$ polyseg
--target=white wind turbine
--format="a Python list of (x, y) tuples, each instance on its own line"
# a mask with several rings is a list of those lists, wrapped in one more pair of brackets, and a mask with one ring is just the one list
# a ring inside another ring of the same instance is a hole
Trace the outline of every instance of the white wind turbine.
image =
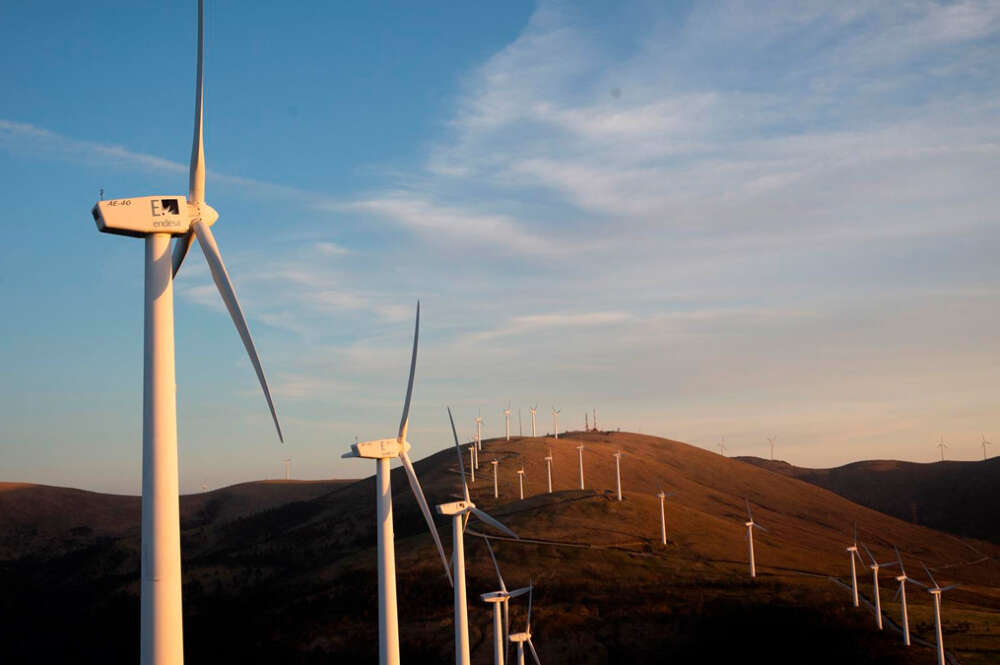
[(504, 410), (505, 422), (505, 437), (508, 442), (510, 439), (510, 415), (511, 413), (510, 402), (508, 402), (508, 407)]
[(532, 437), (536, 437), (536, 418), (537, 404), (533, 407), (529, 407), (531, 417)]
[(578, 452), (579, 468), (579, 481), (580, 489), (583, 490), (585, 489), (584, 476), (583, 459), (582, 455), (584, 448), (583, 442), (577, 448)]
[(590, 430), (589, 425), (589, 416), (588, 412), (585, 412), (585, 426), (584, 431), (588, 431)]
[(547, 481), (548, 493), (552, 494), (552, 478), (551, 471), (553, 459), (551, 449), (550, 447), (548, 456), (544, 458), (546, 463), (547, 477)]
[(475, 420), (476, 426), (476, 445), (477, 449), (481, 450), (481, 429), (483, 420), (481, 415), (477, 415)]
[(774, 444), (777, 436), (768, 436), (767, 438), (769, 443), (770, 449), (770, 458), (773, 462), (774, 458)]
[(490, 462), (493, 467), (493, 480), (494, 498), (498, 500), (498, 467), (499, 461), (495, 459)]
[(854, 528), (854, 537), (853, 544), (845, 549), (849, 553), (851, 568), (852, 592), (853, 603), (854, 607), (859, 607), (859, 596), (856, 571), (856, 559), (862, 559), (858, 549), (857, 536), (857, 529), (855, 523)]
[(520, 500), (524, 499), (523, 483), (524, 477), (524, 471), (523, 467), (517, 471), (519, 482), (519, 496)]
[(536, 665), (540, 665), (540, 661), (534, 646), (531, 640), (531, 618), (533, 587), (533, 582), (529, 584), (529, 604), (526, 622), (525, 632), (509, 634), (509, 640), (517, 645), (517, 665), (525, 665), (524, 644), (527, 643)]
[(558, 440), (558, 415), (562, 410), (556, 410), (553, 405), (552, 409), (554, 428), (554, 438)]
[(480, 596), (483, 601), (494, 605), (493, 613), (494, 641), (494, 665), (504, 665), (507, 649), (509, 630), (509, 600), (520, 596), (531, 591), (529, 586), (512, 591), (508, 591), (501, 574), (492, 548), (488, 538), (484, 537), (489, 553), (497, 574), (500, 587), (499, 591), (485, 593)]
[(517, 535), (497, 520), (478, 508), (471, 499), (465, 477), (464, 463), (453, 418), (449, 407), (448, 412), (456, 448), (463, 485), (464, 500), (437, 505), (437, 513), (452, 517), (453, 549), (452, 558), (453, 572), (455, 647), (455, 665), (470, 665), (470, 653), (464, 555), (464, 530), (471, 513), (487, 524), (517, 539)]
[(769, 531), (764, 527), (755, 523), (748, 499), (745, 499), (748, 516), (748, 520), (745, 524), (747, 531), (746, 537), (748, 542), (749, 552), (749, 561), (751, 578), (756, 578), (756, 573), (753, 535), (753, 529), (758, 528), (766, 532)]
[(400, 662), (394, 543), (390, 463), (392, 459), (398, 457), (402, 462), (412, 491), (423, 514), (436, 546), (450, 584), (451, 578), (449, 566), (428, 505), (408, 454), (411, 447), (406, 438), (408, 427), (408, 417), (413, 389), (419, 332), (419, 301), (418, 303), (408, 383), (397, 437), (356, 443), (351, 445), (351, 451), (341, 456), (345, 458), (357, 457), (376, 460), (377, 540), (378, 562), (379, 616), (379, 665), (396, 665)]
[(618, 450), (614, 455), (616, 462), (616, 480), (617, 500), (622, 502), (621, 476), (620, 471), (620, 460), (622, 456), (622, 452)]
[(657, 495), (660, 501), (661, 525), (661, 540), (663, 545), (667, 545), (667, 533), (665, 519), (665, 498), (673, 495), (675, 493), (665, 493), (662, 489)]
[(981, 434), (982, 438), (983, 458), (985, 462), (987, 459), (987, 452), (986, 447), (993, 444), (991, 442), (987, 441), (984, 434)]
[(871, 561), (870, 567), (873, 572), (873, 593), (875, 604), (875, 609), (876, 625), (879, 630), (883, 630), (883, 620), (881, 610), (878, 572), (881, 567), (891, 567), (897, 565), (897, 562), (878, 563), (867, 546), (862, 543), (862, 546)]
[(927, 567), (922, 561), (921, 564), (934, 586), (926, 588), (933, 598), (935, 615), (935, 627), (938, 665), (946, 665), (943, 643), (943, 638), (940, 603), (941, 603), (941, 593), (961, 585), (955, 584), (944, 587), (940, 587)]
[(901, 602), (901, 619), (903, 630), (903, 637), (905, 646), (910, 646), (911, 642), (908, 620), (908, 613), (906, 591), (906, 582), (909, 581), (925, 588), (928, 588), (920, 582), (907, 576), (905, 570), (898, 548), (894, 547), (899, 565), (901, 574), (895, 578), (899, 583), (899, 587), (896, 596)]
[(939, 443), (935, 446), (940, 450), (941, 457), (941, 461), (944, 461), (944, 450), (949, 447), (944, 443), (943, 436), (939, 439)]
[(476, 467), (475, 463), (476, 451), (476, 447), (474, 443), (469, 446), (470, 467), (470, 471), (471, 477), (470, 482), (474, 485), (476, 481), (475, 476), (475, 471)]
[(725, 456), (726, 448), (725, 444), (724, 443), (724, 437), (721, 437), (720, 442), (720, 443), (716, 445), (719, 447), (720, 451), (720, 455)]
[[(145, 238), (143, 425), (140, 620), (141, 631), (140, 658), (142, 665), (179, 665), (183, 660), (182, 592), (179, 521), (173, 281), (195, 236), (200, 243), (211, 275), (247, 351), (271, 413), (279, 438), (283, 440), (277, 416), (250, 332), (211, 229), (219, 214), (205, 202), (205, 161), (203, 141), (203, 2), (199, 0), (196, 86), (194, 124), (188, 195), (151, 196), (99, 201), (92, 208), (91, 214), (100, 232)], [(171, 256), (171, 239), (177, 237), (175, 245)]]

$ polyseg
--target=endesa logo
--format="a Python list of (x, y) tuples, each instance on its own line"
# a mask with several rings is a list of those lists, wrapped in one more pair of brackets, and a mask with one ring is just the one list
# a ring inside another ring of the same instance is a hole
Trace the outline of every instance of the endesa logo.
[[(154, 199), (150, 200), (152, 217), (175, 216), (180, 214), (179, 201), (175, 197), (170, 199)], [(170, 225), (176, 225), (176, 221), (174, 223)]]

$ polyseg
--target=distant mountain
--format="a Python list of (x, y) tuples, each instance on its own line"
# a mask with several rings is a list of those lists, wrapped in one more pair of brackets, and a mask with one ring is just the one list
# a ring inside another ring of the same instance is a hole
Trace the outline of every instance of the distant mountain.
[(816, 469), (797, 467), (782, 461), (773, 461), (755, 457), (736, 457), (735, 459), (825, 488), (860, 504), (913, 523), (928, 526), (959, 535), (1000, 543), (1000, 457), (978, 462), (945, 461), (930, 463), (917, 463), (888, 460), (861, 461), (830, 469)]
[[(516, 531), (522, 540), (493, 539), (507, 586), (536, 583), (531, 632), (545, 665), (676, 662), (727, 663), (765, 655), (769, 663), (920, 665), (934, 661), (933, 650), (921, 642), (905, 650), (897, 633), (875, 630), (869, 608), (852, 608), (847, 590), (830, 579), (847, 580), (851, 522), (859, 522), (862, 539), (884, 562), (898, 545), (911, 576), (925, 578), (918, 561), (926, 562), (942, 584), (963, 583), (946, 596), (945, 631), (948, 646), (965, 665), (1000, 663), (1000, 545), (959, 539), (861, 506), (823, 488), (672, 440), (627, 433), (567, 432), (556, 439), (545, 437), (485, 441), (472, 498), (478, 505)], [(231, 519), (213, 519), (209, 502), (186, 507), (182, 538), (185, 646), (188, 663), (296, 663), (373, 662), (377, 659), (377, 585), (374, 481), (371, 476), (304, 500), (279, 503), (262, 510), (235, 509)], [(41, 561), (31, 553), (0, 563), (0, 626), (19, 638), (4, 645), (4, 664), (100, 659), (105, 665), (135, 662), (138, 649), (138, 532), (134, 529)], [(391, 471), (402, 661), (411, 664), (453, 662), (452, 592), (401, 468)], [(491, 531), (473, 517), (465, 535), (472, 661), (478, 665), (492, 662), (490, 608), (478, 598), (499, 585), (480, 536)], [(443, 443), (441, 451), (414, 463), (430, 505), (454, 500), (462, 488), (454, 449)], [(917, 640), (933, 639), (930, 596), (914, 587), (910, 597), (911, 627)], [(755, 521), (769, 530), (754, 535), (759, 578), (748, 579), (745, 500), (752, 502)], [(894, 581), (887, 571), (881, 579), (883, 609), (898, 619)], [(666, 500), (667, 546), (660, 542), (660, 504), (656, 494), (662, 489), (671, 494)], [(624, 501), (615, 501), (615, 452), (620, 450)], [(451, 524), (439, 515), (436, 522), (447, 552), (451, 552)], [(523, 626), (525, 602), (511, 603), (511, 627)], [(586, 489), (579, 490), (577, 445), (583, 444)], [(545, 456), (551, 452), (554, 493), (547, 493)], [(499, 461), (499, 499), (494, 499), (491, 460)], [(517, 468), (525, 471), (525, 500), (518, 500)], [(862, 594), (871, 597), (871, 573), (864, 569)], [(94, 520), (114, 521), (104, 512)]]
[[(118, 537), (139, 528), (141, 516), (141, 500), (135, 496), (107, 494), (76, 489), (24, 483), (0, 482), (0, 560), (11, 559), (30, 554), (37, 557), (46, 557), (89, 546), (103, 538)], [(286, 503), (313, 499), (355, 480), (297, 481), (280, 480), (243, 483), (203, 493), (180, 496), (180, 508), (182, 523), (185, 528), (236, 519)]]

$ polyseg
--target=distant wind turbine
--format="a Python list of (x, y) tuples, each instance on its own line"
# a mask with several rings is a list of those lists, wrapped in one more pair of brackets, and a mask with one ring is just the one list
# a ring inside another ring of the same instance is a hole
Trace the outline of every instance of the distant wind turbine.
[(911, 643), (908, 619), (908, 613), (906, 591), (906, 582), (909, 581), (927, 589), (927, 586), (918, 581), (907, 576), (905, 570), (898, 548), (894, 547), (901, 573), (896, 579), (899, 583), (899, 587), (895, 596), (901, 600), (901, 621), (903, 629), (903, 637), (905, 646), (910, 646)]
[(948, 446), (944, 443), (943, 436), (942, 436), (939, 441), (936, 447), (939, 448), (941, 456), (941, 461), (944, 461), (944, 451)]
[(769, 436), (767, 437), (770, 447), (770, 458), (773, 462), (774, 458), (774, 444), (777, 436)]
[(944, 587), (940, 587), (927, 567), (922, 561), (921, 564), (933, 584), (933, 587), (927, 587), (928, 592), (932, 595), (934, 602), (936, 640), (938, 665), (946, 665), (946, 661), (944, 652), (940, 605), (942, 592), (958, 587), (960, 584), (955, 584)]
[(480, 451), (482, 446), (481, 441), (481, 429), (483, 420), (481, 415), (477, 415), (475, 420), (476, 426), (476, 446)]
[(764, 527), (755, 523), (748, 499), (745, 499), (748, 517), (748, 521), (744, 524), (747, 528), (747, 532), (746, 536), (749, 549), (749, 558), (750, 574), (751, 578), (756, 578), (756, 572), (754, 551), (753, 530), (755, 527), (767, 532), (768, 530)]
[(495, 459), (490, 462), (493, 467), (493, 478), (494, 498), (498, 500), (498, 467), (499, 461)]
[(553, 457), (552, 456), (551, 448), (550, 447), (548, 456), (545, 457), (547, 473), (547, 481), (548, 493), (552, 494), (552, 476), (551, 474)]
[(523, 488), (524, 472), (525, 474), (523, 467), (517, 471), (519, 482), (519, 496), (520, 500), (524, 500), (524, 492)]
[(554, 438), (558, 440), (558, 415), (562, 410), (556, 410), (553, 405), (552, 409), (554, 428)]
[(517, 665), (525, 665), (524, 645), (527, 643), (536, 665), (540, 665), (539, 658), (531, 640), (531, 618), (533, 587), (533, 582), (529, 584), (529, 604), (526, 623), (526, 627), (524, 632), (509, 635), (509, 640), (517, 645)]
[(470, 466), (470, 480), (471, 484), (475, 484), (476, 481), (475, 476), (475, 470), (476, 466), (475, 464), (476, 448), (475, 444), (471, 444), (469, 448)]
[(991, 442), (987, 441), (984, 434), (981, 434), (982, 438), (983, 458), (985, 462), (987, 459), (987, 454), (986, 447), (993, 444)]
[(724, 444), (724, 437), (720, 437), (720, 443), (718, 444), (717, 445), (720, 450), (720, 455), (725, 456), (726, 448)]
[(898, 562), (879, 563), (866, 545), (862, 544), (862, 546), (871, 561), (870, 567), (873, 572), (873, 594), (875, 602), (875, 610), (876, 624), (879, 630), (883, 630), (883, 620), (881, 610), (878, 572), (881, 567), (891, 567), (897, 565)]
[(620, 462), (622, 455), (622, 451), (617, 451), (614, 455), (616, 462), (616, 483), (617, 499), (620, 503), (622, 500), (621, 473), (620, 472)]
[(846, 549), (849, 553), (851, 568), (852, 591), (853, 603), (854, 607), (859, 607), (859, 597), (856, 570), (856, 560), (861, 558), (858, 548), (857, 537), (857, 528), (855, 523), (854, 528), (854, 537), (853, 544)]
[(579, 482), (581, 490), (585, 489), (584, 479), (583, 460), (582, 454), (584, 449), (583, 442), (577, 448), (578, 452), (579, 464)]
[(464, 553), (464, 531), (470, 514), (474, 515), (487, 524), (517, 539), (520, 537), (497, 520), (478, 508), (471, 500), (468, 485), (465, 481), (464, 463), (453, 418), (449, 407), (448, 412), (462, 479), (464, 500), (437, 505), (437, 513), (452, 517), (453, 548), (452, 561), (453, 569), (452, 573), (454, 597), (455, 661), (457, 665), (470, 665), (470, 653)]
[(668, 494), (661, 490), (657, 495), (660, 501), (661, 525), (661, 540), (663, 545), (667, 545), (667, 533), (665, 519), (665, 498), (673, 495), (675, 493), (672, 492)]
[(598, 431), (598, 428), (597, 411), (595, 407), (593, 410), (593, 427), (594, 431)]
[(510, 415), (511, 413), (510, 402), (508, 402), (508, 407), (504, 410), (505, 422), (505, 432), (506, 440), (509, 441), (510, 439)]
[(529, 408), (531, 415), (531, 430), (532, 434), (531, 435), (533, 438), (536, 437), (536, 418), (537, 404), (533, 407)]
[(357, 457), (376, 460), (376, 510), (378, 525), (377, 538), (379, 605), (378, 617), (379, 629), (379, 665), (397, 665), (400, 661), (393, 522), (390, 465), (391, 459), (398, 457), (402, 462), (413, 493), (433, 538), (450, 584), (451, 572), (433, 518), (407, 452), (411, 447), (406, 438), (408, 427), (408, 417), (413, 390), (419, 333), (419, 301), (418, 303), (408, 383), (397, 437), (351, 444), (351, 452), (343, 454), (344, 458)]
[(505, 659), (507, 640), (509, 633), (509, 602), (510, 598), (516, 598), (529, 592), (530, 587), (525, 587), (512, 591), (508, 591), (501, 574), (489, 538), (483, 537), (495, 568), (500, 586), (500, 590), (482, 594), (480, 596), (483, 601), (494, 605), (493, 615), (494, 639), (494, 665), (504, 665)]
[(588, 412), (585, 412), (585, 426), (584, 431), (589, 431), (589, 416)]

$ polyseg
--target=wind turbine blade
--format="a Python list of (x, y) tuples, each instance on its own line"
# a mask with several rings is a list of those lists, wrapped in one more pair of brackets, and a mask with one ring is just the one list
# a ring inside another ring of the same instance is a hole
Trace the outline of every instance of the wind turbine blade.
[(531, 587), (523, 587), (510, 592), (509, 593), (509, 598), (516, 598), (521, 596), (527, 593), (531, 590)]
[(453, 434), (462, 479), (465, 501), (471, 501), (466, 478), (463, 458), (453, 418), (450, 407), (447, 407), (447, 409)]
[(894, 549), (897, 555), (897, 561), (902, 573), (905, 577), (906, 574), (901, 555), (897, 547), (894, 544)]
[(194, 203), (204, 203), (205, 177), (205, 161), (203, 139), (203, 47), (204, 43), (203, 20), (203, 0), (198, 1), (198, 33), (197, 56), (196, 93), (193, 141), (189, 177), (189, 190), (188, 201)]
[(540, 661), (538, 657), (537, 653), (529, 636), (529, 638), (527, 641), (528, 646), (536, 665), (540, 665)]
[(897, 589), (896, 593), (894, 594), (893, 601), (894, 602), (899, 599), (902, 589), (902, 583)]
[(769, 530), (763, 526), (759, 524), (755, 523), (753, 527), (759, 529), (769, 534)]
[(488, 538), (484, 537), (489, 553), (497, 574), (500, 585), (502, 591), (506, 592), (507, 590), (495, 557), (495, 555), (489, 540)]
[(428, 527), (436, 546), (450, 584), (453, 584), (449, 563), (444, 551), (438, 532), (418, 478), (416, 474), (410, 459), (405, 450), (400, 455), (411, 489), (415, 497), (427, 523)]
[(749, 503), (748, 498), (745, 498), (746, 506), (749, 519), (750, 522), (754, 522), (751, 508)]
[(400, 423), (398, 437), (398, 441), (402, 443), (405, 439), (408, 426), (408, 417), (414, 381), (415, 370), (419, 332), (420, 304), (418, 299), (417, 305), (416, 318), (410, 368), (408, 383), (402, 416)]
[(853, 529), (853, 542), (856, 548), (857, 545), (857, 526), (856, 522), (854, 522)]
[(862, 543), (861, 545), (864, 550), (868, 555), (873, 565), (877, 563), (877, 561), (870, 551), (866, 545)]
[(930, 588), (925, 584), (915, 579), (914, 579), (907, 577), (907, 582), (915, 584), (925, 589)]
[(955, 584), (949, 585), (941, 588), (941, 592), (946, 591), (961, 586), (961, 585), (957, 583)]
[(532, 609), (533, 601), (533, 580), (529, 580), (529, 604), (527, 616), (526, 628), (526, 632), (530, 634), (531, 618)]
[(515, 539), (519, 539), (518, 535), (497, 520), (478, 508), (474, 507), (471, 510), (478, 518), (498, 530), (508, 534)]
[(283, 436), (269, 389), (247, 324), (210, 227), (199, 219), (194, 222), (192, 226), (201, 246), (214, 281), (242, 340), (262, 388), (280, 440), (283, 442)]
[(175, 278), (194, 240), (194, 233), (189, 231), (185, 235), (176, 238), (173, 248), (172, 255), (172, 272)]
[(505, 654), (505, 663), (510, 663), (510, 642), (509, 638), (510, 634), (509, 627), (509, 599), (504, 601), (504, 632)]
[(921, 564), (934, 586), (935, 588), (939, 588), (938, 584), (929, 570), (923, 562), (921, 560)]

